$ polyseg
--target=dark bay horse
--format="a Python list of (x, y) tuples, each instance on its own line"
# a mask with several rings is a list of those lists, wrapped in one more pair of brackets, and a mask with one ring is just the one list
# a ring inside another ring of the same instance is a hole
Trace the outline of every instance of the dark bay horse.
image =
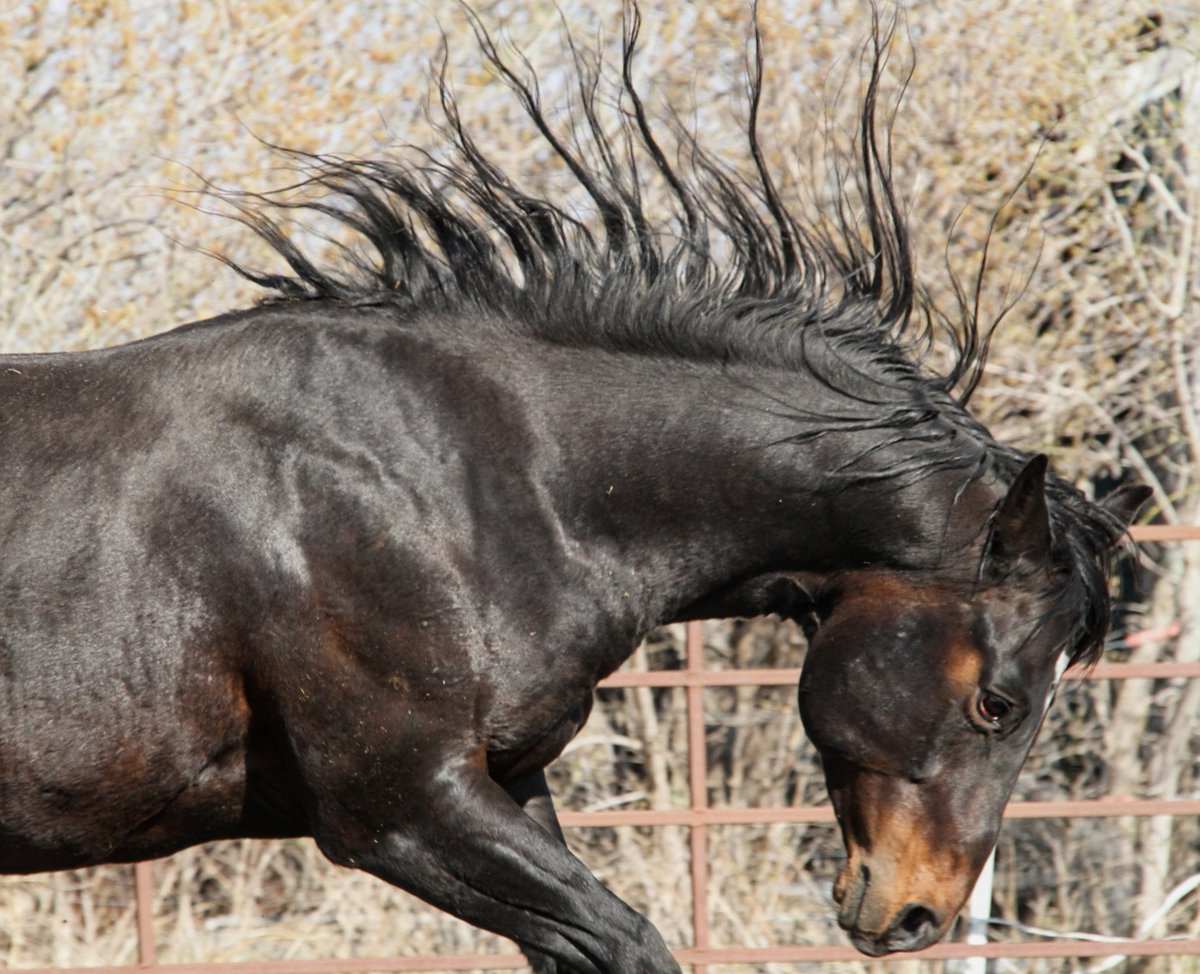
[[(849, 857), (835, 888), (840, 923), (869, 955), (924, 947), (946, 932), (994, 843), (1002, 809), (1067, 661), (1095, 661), (1107, 624), (1110, 557), (1147, 492), (1132, 485), (1095, 504), (1047, 471), (1046, 460), (998, 444), (963, 408), (985, 344), (969, 319), (956, 366), (937, 376), (914, 349), (925, 317), (874, 116), (884, 44), (877, 40), (861, 116), (857, 180), (861, 226), (842, 211), (817, 224), (789, 211), (764, 164), (755, 127), (763, 60), (750, 66), (749, 180), (723, 167), (686, 137), (676, 164), (661, 147), (632, 80), (638, 21), (631, 11), (624, 33), (618, 136), (605, 126), (590, 61), (576, 54), (583, 111), (566, 137), (546, 120), (533, 83), (508, 67), (480, 28), (481, 49), (590, 201), (594, 224), (523, 187), (472, 140), (442, 82), (451, 155), (412, 162), (298, 158), (309, 195), (227, 197), (289, 265), (283, 274), (237, 268), (276, 293), (274, 302), (101, 352), (4, 357), (0, 365), (0, 690), (0, 870), (26, 872), (143, 859), (216, 838), (312, 835), (331, 860), (368, 871), (520, 944), (538, 971), (661, 974), (679, 969), (658, 934), (566, 850), (542, 773), (587, 718), (593, 691), (651, 628), (676, 619), (778, 613), (803, 622), (811, 640), (798, 694), (805, 728), (819, 750)], [(271, 206), (344, 223), (375, 250), (331, 269), (314, 263), (284, 231)], [(664, 185), (674, 214), (653, 220), (641, 203), (640, 171)]]

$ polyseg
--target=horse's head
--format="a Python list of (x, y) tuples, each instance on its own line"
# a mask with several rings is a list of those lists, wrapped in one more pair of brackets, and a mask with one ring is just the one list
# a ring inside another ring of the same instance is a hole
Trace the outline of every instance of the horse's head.
[[(1099, 640), (1096, 632), (1085, 633), (1083, 597), (1058, 540), (1052, 538), (1044, 487), (1045, 460), (1037, 457), (1025, 469), (993, 511), (975, 583), (967, 587), (925, 582), (886, 571), (856, 571), (823, 578), (811, 591), (814, 621), (799, 690), (801, 713), (807, 733), (823, 757), (827, 783), (849, 858), (833, 889), (841, 924), (857, 948), (871, 955), (923, 948), (942, 936), (953, 921), (995, 843), (1002, 812), (1067, 663)], [(1121, 491), (1109, 505), (1113, 542), (1146, 497), (1143, 488)]]

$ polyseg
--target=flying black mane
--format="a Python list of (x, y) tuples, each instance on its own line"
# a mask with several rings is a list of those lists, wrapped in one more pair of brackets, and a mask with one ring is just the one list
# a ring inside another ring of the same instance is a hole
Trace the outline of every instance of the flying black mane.
[[(892, 34), (877, 25), (866, 51), (866, 81), (853, 163), (834, 163), (845, 193), (821, 219), (805, 219), (785, 204), (759, 145), (758, 112), (763, 90), (762, 39), (754, 22), (746, 143), (749, 178), (711, 156), (681, 124), (670, 126), (675, 163), (668, 157), (633, 81), (640, 20), (635, 4), (625, 12), (620, 72), (607, 113), (598, 93), (604, 80), (601, 64), (571, 44), (578, 99), (564, 135), (549, 122), (535, 80), (509, 65), (478, 18), (467, 10), (484, 59), (515, 95), (542, 140), (569, 172), (592, 213), (581, 216), (527, 188), (486, 154), (464, 124), (442, 69), (436, 80), (449, 152), (372, 160), (313, 155), (284, 149), (302, 176), (297, 183), (272, 193), (213, 191), (287, 263), (290, 273), (266, 273), (220, 258), (282, 301), (325, 300), (354, 305), (387, 305), (403, 315), (445, 309), (477, 327), (508, 327), (553, 342), (648, 354), (812, 371), (804, 343), (815, 328), (857, 374), (876, 380), (881, 393), (867, 425), (895, 431), (899, 442), (932, 413), (950, 421), (948, 442), (925, 444), (910, 465), (886, 476), (919, 479), (938, 469), (963, 468), (966, 480), (989, 474), (1009, 483), (1028, 457), (996, 442), (963, 408), (982, 373), (992, 328), (980, 329), (972, 303), (961, 289), (954, 325), (926, 299), (915, 278), (906, 222), (895, 195), (890, 172), (890, 124), (880, 131), (876, 112)], [(1108, 622), (1109, 548), (1124, 525), (1053, 476), (1047, 486), (1064, 609), (1076, 620), (1073, 658), (1096, 661)], [(367, 253), (345, 245), (340, 267), (323, 267), (310, 259), (280, 217), (298, 211), (334, 221), (370, 246)], [(942, 325), (955, 353), (949, 367), (936, 374), (925, 359), (934, 325)], [(653, 218), (647, 213), (646, 172), (666, 187), (668, 216)]]
[[(233, 264), (240, 273), (284, 299), (330, 299), (355, 304), (388, 304), (404, 310), (481, 308), (495, 318), (553, 341), (687, 357), (802, 367), (801, 336), (812, 325), (872, 352), (884, 375), (906, 376), (914, 372), (908, 338), (922, 339), (928, 311), (918, 299), (903, 219), (895, 199), (874, 116), (889, 38), (877, 33), (862, 115), (860, 168), (838, 175), (857, 183), (864, 213), (856, 221), (846, 200), (818, 227), (786, 208), (764, 159), (757, 130), (763, 63), (757, 28), (749, 86), (748, 153), (753, 175), (749, 180), (709, 155), (691, 134), (674, 125), (675, 155), (687, 164), (669, 161), (632, 78), (641, 19), (633, 6), (626, 18), (616, 106), (605, 112), (598, 96), (602, 68), (573, 47), (580, 116), (563, 136), (546, 119), (535, 80), (525, 79), (504, 60), (478, 18), (470, 15), (485, 60), (513, 91), (539, 135), (571, 174), (593, 213), (586, 219), (523, 187), (476, 144), (460, 116), (442, 70), (437, 85), (451, 154), (447, 158), (349, 159), (287, 151), (305, 177), (298, 184), (267, 194), (220, 192), (245, 222), (287, 261), (291, 274), (262, 273)], [(347, 249), (340, 268), (318, 267), (272, 213), (296, 209), (318, 213), (355, 232), (374, 254)], [(643, 169), (657, 174), (669, 197), (671, 215), (657, 220), (647, 215)], [(964, 358), (941, 383), (948, 387), (974, 371), (975, 325), (967, 323)]]

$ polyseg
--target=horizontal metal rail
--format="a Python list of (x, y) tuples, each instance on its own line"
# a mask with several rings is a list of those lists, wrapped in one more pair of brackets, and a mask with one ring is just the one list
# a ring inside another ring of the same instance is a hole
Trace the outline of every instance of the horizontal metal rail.
[[(830, 805), (813, 806), (689, 808), (669, 809), (612, 809), (559, 813), (560, 824), (570, 828), (601, 827), (652, 827), (685, 826), (691, 827), (829, 824), (835, 821)], [(1161, 816), (1200, 816), (1200, 799), (1144, 799), (1114, 797), (1095, 799), (1009, 802), (1003, 817), (1010, 819), (1146, 817)]]
[[(418, 957), (360, 958), (120, 966), (79, 968), (80, 974), (132, 974), (151, 971), (167, 974), (353, 974), (373, 972), (421, 972), (475, 970), (518, 970), (526, 968), (526, 961), (517, 953), (433, 955)], [(919, 952), (893, 955), (873, 963), (891, 963), (916, 960), (948, 960), (975, 957), (1002, 959), (1180, 956), (1200, 956), (1200, 940), (1164, 939), (1102, 942), (1079, 941), (995, 942), (981, 945), (939, 944)], [(797, 945), (776, 947), (732, 947), (684, 948), (672, 952), (681, 963), (697, 966), (723, 964), (806, 963), (864, 960), (862, 955), (849, 946)], [(21, 974), (65, 974), (61, 968), (26, 969)]]
[(1187, 541), (1193, 541), (1200, 540), (1200, 525), (1143, 525), (1130, 528), (1130, 534), (1133, 540), (1138, 542)]
[[(621, 671), (605, 679), (600, 685), (601, 689), (640, 687), (669, 688), (703, 687), (792, 686), (798, 684), (800, 668), (749, 668), (722, 670), (683, 670)], [(1064, 676), (1068, 679), (1097, 679), (1101, 680), (1193, 678), (1200, 677), (1200, 663), (1181, 663), (1167, 661), (1150, 663), (1102, 663), (1090, 668), (1070, 668)]]

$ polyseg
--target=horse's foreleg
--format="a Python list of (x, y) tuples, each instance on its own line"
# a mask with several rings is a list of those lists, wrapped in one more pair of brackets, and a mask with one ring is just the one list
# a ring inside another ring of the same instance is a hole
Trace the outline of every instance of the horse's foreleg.
[[(643, 917), (607, 890), (544, 824), (536, 823), (508, 793), (488, 777), (482, 762), (451, 761), (418, 780), (406, 779), (404, 801), (383, 821), (374, 821), (362, 804), (345, 805), (335, 797), (323, 807), (317, 838), (324, 852), (338, 862), (364, 869), (471, 923), (513, 939), (535, 952), (554, 958), (560, 971), (582, 974), (669, 974), (680, 970), (655, 928)], [(524, 804), (543, 816), (544, 807), (533, 793)]]
[[(530, 818), (561, 842), (566, 842), (557, 817), (544, 772), (539, 770), (530, 776), (505, 786), (505, 790)], [(530, 963), (533, 974), (558, 974), (561, 970), (554, 958), (540, 952), (533, 947), (522, 944), (521, 949)]]
[(565, 838), (559, 823), (544, 772), (540, 770), (524, 778), (504, 786), (505, 790), (529, 817), (540, 825), (553, 836), (565, 844)]

